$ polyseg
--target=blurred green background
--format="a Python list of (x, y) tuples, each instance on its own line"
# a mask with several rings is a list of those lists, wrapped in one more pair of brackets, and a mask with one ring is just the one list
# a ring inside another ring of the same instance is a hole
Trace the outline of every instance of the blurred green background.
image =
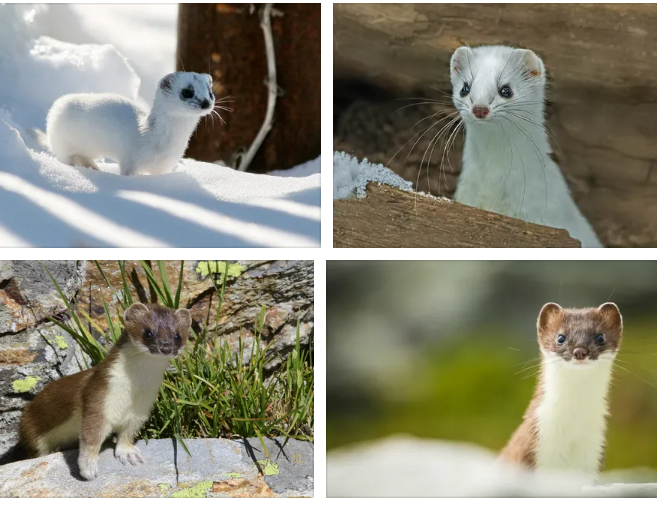
[(408, 433), (424, 437), (473, 442), (496, 451), (501, 449), (518, 426), (535, 388), (539, 352), (536, 340), (536, 319), (543, 303), (556, 302), (565, 307), (596, 306), (610, 300), (618, 304), (624, 319), (624, 337), (616, 363), (610, 399), (611, 416), (607, 434), (606, 470), (642, 466), (657, 468), (657, 271), (657, 261), (327, 261), (327, 449), (397, 433)]

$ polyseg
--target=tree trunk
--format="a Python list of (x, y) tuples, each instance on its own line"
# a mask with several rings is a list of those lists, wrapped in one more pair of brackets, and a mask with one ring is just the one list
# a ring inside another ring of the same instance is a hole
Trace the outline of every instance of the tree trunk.
[[(256, 136), (265, 118), (268, 97), (266, 52), (259, 14), (262, 4), (256, 4), (256, 9), (250, 13), (249, 4), (179, 4), (177, 69), (211, 74), (215, 82), (214, 89), (217, 98), (233, 96), (232, 112), (220, 111), (227, 124), (203, 120), (191, 140), (186, 156), (208, 162), (220, 160), (233, 166), (235, 153), (246, 151)], [(271, 20), (274, 43), (278, 85), (280, 90), (276, 103), (273, 125), (250, 166), (248, 171), (261, 172), (289, 168), (317, 157), (320, 153), (321, 112), (320, 107), (321, 84), (320, 43), (321, 4), (275, 4)]]

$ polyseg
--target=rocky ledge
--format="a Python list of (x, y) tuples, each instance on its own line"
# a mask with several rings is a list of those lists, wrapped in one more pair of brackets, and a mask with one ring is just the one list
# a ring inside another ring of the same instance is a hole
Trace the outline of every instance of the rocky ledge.
[(314, 485), (314, 447), (312, 443), (289, 439), (283, 447), (284, 438), (265, 439), (266, 454), (258, 438), (237, 440), (217, 439), (185, 440), (191, 458), (178, 442), (168, 439), (141, 441), (136, 443), (146, 462), (137, 466), (123, 465), (113, 456), (113, 443), (106, 444), (100, 454), (99, 475), (94, 481), (86, 481), (80, 477), (77, 464), (78, 450), (71, 450), (0, 466), (0, 497), (237, 497), (312, 497)]

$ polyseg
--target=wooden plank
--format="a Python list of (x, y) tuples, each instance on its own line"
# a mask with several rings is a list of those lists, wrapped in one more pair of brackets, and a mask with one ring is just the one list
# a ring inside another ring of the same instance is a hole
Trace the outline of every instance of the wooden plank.
[(337, 4), (334, 8), (334, 63), (337, 75), (346, 67), (357, 68), (375, 78), (410, 84), (420, 81), (430, 82), (439, 87), (449, 87), (448, 61), (453, 51), (461, 45), (503, 44), (530, 48), (542, 57), (557, 90), (563, 87), (598, 87), (602, 81), (609, 90), (623, 92), (641, 100), (657, 98), (657, 40), (654, 33), (657, 22), (657, 8), (651, 4)]
[(334, 247), (346, 248), (363, 247), (413, 248), (476, 247), (532, 247), (580, 247), (580, 242), (570, 237), (566, 230), (545, 227), (467, 206), (445, 199), (434, 198), (407, 192), (385, 185), (368, 183), (366, 198), (360, 199), (334, 200), (333, 205), (333, 233)]

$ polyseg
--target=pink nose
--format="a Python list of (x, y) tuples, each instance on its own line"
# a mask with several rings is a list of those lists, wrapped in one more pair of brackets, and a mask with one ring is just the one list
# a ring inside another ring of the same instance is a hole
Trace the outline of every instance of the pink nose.
[(473, 109), (473, 113), (477, 118), (482, 119), (486, 117), (488, 115), (489, 111), (488, 107), (482, 106), (474, 106)]

